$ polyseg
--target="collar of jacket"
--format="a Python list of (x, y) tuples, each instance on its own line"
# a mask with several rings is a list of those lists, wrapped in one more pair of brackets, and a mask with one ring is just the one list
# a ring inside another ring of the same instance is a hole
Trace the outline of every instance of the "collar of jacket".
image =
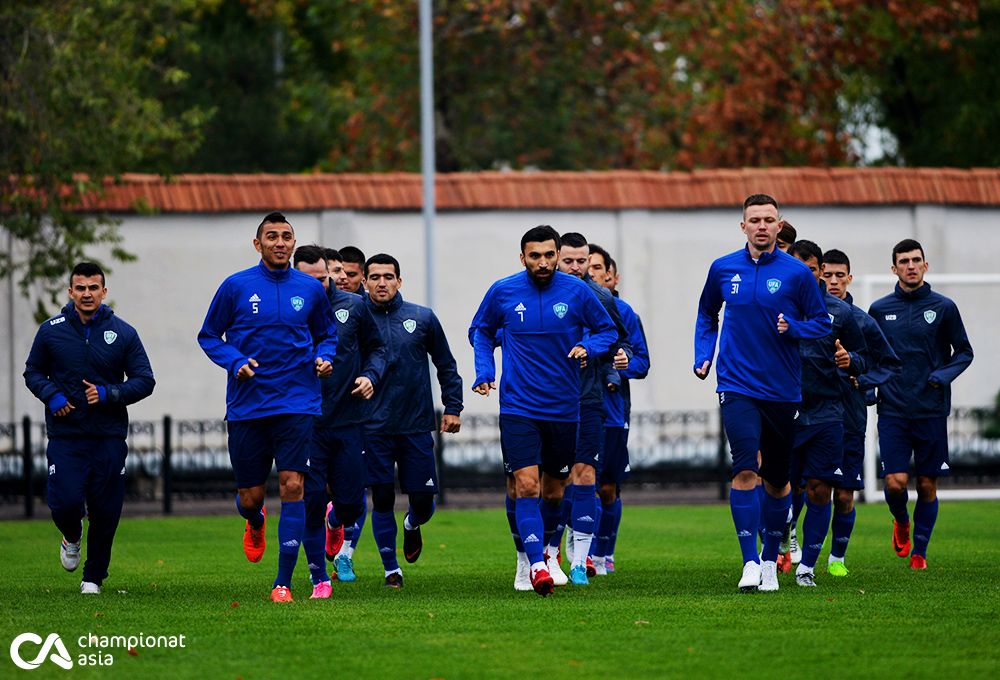
[(854, 305), (853, 298), (853, 297), (849, 292), (845, 292), (845, 296), (843, 299), (844, 302), (850, 305)]
[[(779, 250), (776, 246), (771, 252), (763, 252), (758, 259), (756, 265), (764, 265), (770, 263), (778, 257)], [(744, 250), (747, 260), (751, 263), (753, 263), (753, 259), (749, 251), (749, 244), (745, 244)]]
[(373, 311), (380, 311), (386, 313), (390, 313), (399, 309), (402, 305), (404, 301), (401, 293), (398, 292), (386, 305), (381, 305), (375, 302), (370, 296), (366, 296), (366, 301)]
[(282, 270), (272, 270), (268, 268), (262, 260), (258, 264), (258, 269), (262, 276), (273, 281), (280, 282), (287, 280), (290, 274), (291, 267), (287, 267)]
[(908, 292), (903, 290), (898, 282), (896, 285), (894, 293), (897, 298), (908, 301), (920, 300), (929, 296), (931, 292), (931, 285), (925, 281), (920, 287), (913, 291)]
[[(81, 329), (84, 325), (76, 311), (75, 304), (71, 301), (64, 306), (61, 311), (69, 321)], [(96, 310), (88, 325), (96, 325), (102, 323), (112, 315), (113, 311), (107, 305), (103, 304)]]

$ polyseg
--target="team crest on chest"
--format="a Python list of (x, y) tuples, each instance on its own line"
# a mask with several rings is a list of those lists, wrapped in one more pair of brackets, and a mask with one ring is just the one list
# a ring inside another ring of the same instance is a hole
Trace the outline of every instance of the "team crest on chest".
[(341, 323), (345, 323), (349, 317), (349, 309), (340, 309), (335, 311), (335, 315), (336, 319)]
[(553, 305), (552, 309), (556, 316), (561, 319), (565, 316), (568, 310), (568, 304), (560, 302)]
[(774, 278), (766, 280), (766, 284), (768, 292), (772, 294), (776, 293), (780, 288), (782, 284), (781, 280)]
[(293, 308), (296, 312), (300, 311), (304, 305), (304, 299), (300, 296), (293, 296), (290, 300), (291, 304)]
[(411, 319), (403, 320), (402, 326), (408, 333), (412, 334), (415, 330), (417, 325), (415, 320)]
[(923, 316), (924, 320), (929, 324), (933, 323), (937, 316), (935, 310), (928, 310), (923, 312)]
[(116, 332), (109, 330), (104, 332), (103, 336), (105, 341), (107, 345), (113, 344), (118, 337)]

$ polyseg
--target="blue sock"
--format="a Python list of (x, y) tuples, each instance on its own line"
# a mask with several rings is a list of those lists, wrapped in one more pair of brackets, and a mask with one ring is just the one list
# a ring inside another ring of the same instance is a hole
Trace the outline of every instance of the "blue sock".
[(304, 500), (288, 502), (282, 502), (278, 530), (279, 551), (278, 572), (273, 586), (281, 585), (291, 588), (292, 576), (296, 563), (305, 528), (305, 504)]
[(820, 553), (831, 522), (832, 503), (828, 502), (821, 505), (813, 504), (807, 497), (805, 503), (807, 510), (803, 523), (803, 535), (801, 564), (809, 568), (814, 568)]
[(938, 514), (938, 501), (936, 497), (932, 502), (917, 500), (914, 512), (913, 546), (912, 553), (926, 557), (927, 548)]
[(371, 511), (371, 523), (373, 535), (382, 560), (385, 571), (390, 572), (399, 568), (396, 552), (397, 525), (393, 511), (385, 512)]
[[(368, 500), (367, 489), (363, 496), (362, 513), (351, 529), (351, 534), (350, 543), (352, 549), (356, 549), (362, 532), (368, 512)], [(347, 540), (346, 535), (345, 536), (345, 540)]]
[(765, 516), (766, 512), (765, 505), (765, 497), (768, 496), (764, 487), (763, 483), (756, 485), (756, 490), (758, 497), (758, 503), (760, 510), (760, 514), (758, 526), (758, 534), (762, 548), (765, 540), (765, 532), (766, 520)]
[(505, 495), (506, 514), (509, 526), (516, 550), (519, 554), (525, 551), (524, 546), (521, 540), (517, 525), (516, 508), (515, 500)]
[(540, 498), (538, 502), (543, 524), (543, 530), (544, 534), (543, 539), (545, 545), (550, 545), (554, 537), (561, 522), (561, 502), (552, 503)]
[(832, 541), (830, 555), (837, 558), (842, 558), (845, 556), (849, 541), (855, 524), (856, 515), (856, 511), (853, 507), (849, 513), (838, 513), (834, 512), (831, 525)]
[(731, 511), (744, 563), (752, 561), (759, 562), (759, 556), (757, 552), (757, 525), (759, 521), (760, 513), (758, 506), (758, 498), (756, 490), (743, 490), (732, 488), (730, 494)]
[(537, 498), (516, 498), (515, 503), (515, 508), (518, 532), (521, 537), (530, 563), (534, 564), (543, 561), (544, 544), (542, 539), (543, 535), (543, 522)]
[(330, 580), (325, 568), (325, 528), (321, 525), (316, 527), (305, 527), (303, 545), (307, 558), (310, 575), (313, 585)]
[(564, 491), (564, 495), (560, 505), (560, 515), (556, 530), (546, 545), (559, 549), (566, 529), (570, 521), (571, 510), (572, 506), (570, 495)]
[(799, 489), (798, 492), (793, 485), (791, 492), (792, 500), (792, 524), (796, 525), (800, 516), (803, 506), (805, 498), (805, 493)]
[(596, 495), (596, 484), (588, 485), (573, 485), (572, 508), (572, 523), (574, 532), (589, 534), (595, 533), (598, 505)]
[(264, 517), (262, 509), (252, 510), (245, 510), (240, 503), (239, 496), (237, 493), (236, 500), (236, 506), (239, 514), (250, 523), (251, 527), (258, 530), (264, 523)]
[(787, 521), (788, 511), (791, 504), (790, 494), (780, 498), (775, 498), (766, 492), (763, 497), (763, 506), (761, 514), (764, 518), (764, 538), (762, 546), (761, 559), (765, 561), (776, 561), (779, 546)]
[[(595, 551), (598, 546), (598, 538), (597, 536), (603, 515), (602, 507), (599, 498), (595, 498), (595, 505), (594, 503), (595, 510), (594, 537), (591, 542), (589, 552), (589, 556), (592, 557), (597, 553)], [(605, 553), (598, 553), (602, 556)]]
[(910, 520), (907, 509), (908, 497), (908, 490), (904, 489), (901, 494), (891, 494), (888, 487), (884, 487), (883, 492), (890, 511), (896, 521), (901, 524), (908, 524)]
[(609, 537), (609, 544), (605, 554), (607, 556), (613, 555), (615, 551), (615, 547), (619, 528), (622, 516), (622, 502), (620, 496), (619, 496), (613, 505), (614, 518), (612, 528)]
[(611, 536), (616, 520), (615, 507), (617, 503), (613, 502), (606, 505), (602, 504), (601, 509), (601, 516), (598, 527), (597, 536), (597, 548), (595, 552), (598, 556), (606, 556), (612, 554), (611, 549)]

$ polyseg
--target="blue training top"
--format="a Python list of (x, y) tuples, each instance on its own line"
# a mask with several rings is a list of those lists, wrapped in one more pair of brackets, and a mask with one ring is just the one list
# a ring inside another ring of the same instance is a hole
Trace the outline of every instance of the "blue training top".
[(383, 389), (382, 380), (386, 368), (387, 356), (386, 346), (381, 333), (363, 297), (357, 294), (339, 290), (331, 283), (327, 292), (337, 323), (337, 353), (333, 363), (333, 372), (329, 379), (321, 381), (323, 398), (322, 415), (316, 422), (317, 426), (334, 428), (360, 424), (366, 417), (366, 401), (360, 397), (352, 395), (357, 377), (365, 376), (371, 381), (376, 392)]
[(589, 286), (577, 277), (555, 271), (550, 282), (540, 286), (533, 281), (525, 270), (494, 283), (487, 292), (470, 325), (469, 337), (474, 349), (476, 376), (474, 385), (495, 381), (496, 371), (494, 355), (498, 335), (502, 335), (503, 369), (499, 393), (500, 413), (561, 422), (578, 422), (581, 392), (581, 373), (578, 362), (567, 357), (573, 347), (579, 345), (586, 349), (589, 362), (609, 351), (618, 339), (618, 332), (611, 318)]
[(646, 378), (650, 368), (649, 350), (641, 320), (630, 305), (616, 295), (614, 299), (629, 335), (629, 341), (634, 353), (627, 369), (618, 372), (621, 383), (616, 391), (605, 390), (605, 427), (625, 427), (630, 421), (631, 407), (630, 380)]
[(906, 418), (947, 417), (951, 409), (951, 384), (973, 361), (973, 351), (956, 304), (950, 299), (932, 290), (927, 282), (913, 292), (906, 292), (897, 284), (893, 293), (873, 302), (869, 311), (902, 363), (901, 373), (878, 388), (879, 399), (878, 414)]
[[(332, 362), (336, 354), (336, 322), (324, 288), (316, 279), (295, 269), (271, 271), (261, 261), (257, 266), (235, 273), (223, 281), (211, 303), (198, 338), (199, 345), (212, 361), (227, 371), (227, 419), (233, 422), (280, 414), (321, 415), (320, 381), (315, 372), (315, 358), (322, 358)], [(250, 357), (258, 362), (254, 378), (237, 382), (236, 374)]]
[(842, 375), (842, 384), (844, 392), (844, 423), (845, 433), (863, 437), (866, 433), (868, 404), (876, 402), (869, 400), (868, 393), (873, 393), (875, 388), (900, 373), (900, 361), (874, 320), (862, 309), (854, 305), (852, 296), (848, 292), (843, 301), (850, 306), (851, 312), (865, 339), (867, 354), (864, 370), (857, 378), (858, 387), (847, 375)]
[(366, 297), (366, 304), (378, 327), (386, 346), (386, 366), (381, 387), (366, 404), (366, 431), (379, 435), (412, 434), (436, 430), (433, 395), (431, 387), (428, 355), (435, 366), (445, 415), (460, 415), (463, 409), (462, 392), (462, 380), (442, 326), (431, 308), (405, 301), (399, 292), (385, 305), (376, 304), (370, 297)]
[[(803, 339), (824, 337), (831, 332), (831, 325), (820, 290), (812, 273), (801, 261), (778, 250), (763, 253), (755, 263), (746, 247), (719, 258), (711, 265), (699, 303), (695, 333), (695, 368), (713, 360), (719, 329), (719, 312), (725, 302), (724, 322), (719, 343), (718, 392), (729, 391), (768, 401), (797, 402), (801, 401), (801, 363), (798, 344)], [(789, 327), (785, 333), (777, 333), (778, 313), (783, 315)]]
[[(72, 301), (57, 315), (46, 321), (39, 327), (26, 362), (24, 377), (28, 389), (46, 405), (46, 429), (49, 438), (125, 438), (128, 434), (128, 419), (126, 406), (149, 396), (153, 391), (155, 382), (147, 355), (135, 329), (117, 316), (107, 305), (101, 305), (87, 324), (83, 324)], [(85, 380), (98, 387), (100, 401), (92, 405), (87, 403)], [(67, 400), (75, 408), (64, 416), (55, 416), (52, 409), (59, 411)]]

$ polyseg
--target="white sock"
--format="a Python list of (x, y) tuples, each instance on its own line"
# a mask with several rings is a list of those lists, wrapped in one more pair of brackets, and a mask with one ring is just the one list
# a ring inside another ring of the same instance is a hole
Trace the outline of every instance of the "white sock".
[(844, 563), (844, 557), (836, 557), (832, 555), (829, 555), (828, 560), (828, 564), (832, 564), (836, 562)]
[(353, 554), (353, 549), (350, 541), (345, 540), (343, 544), (338, 552), (337, 556), (344, 555), (350, 558)]
[[(530, 565), (530, 574), (533, 575), (539, 570), (546, 570), (547, 572), (547, 567), (544, 561), (539, 561), (541, 562), (536, 562)], [(524, 557), (527, 559), (527, 556)]]
[(402, 572), (400, 568), (399, 568), (389, 571), (385, 571), (385, 576), (387, 577), (392, 574), (396, 573), (402, 576)]
[(581, 566), (586, 564), (586, 560), (589, 555), (590, 545), (594, 537), (594, 534), (580, 532), (574, 529), (573, 534), (574, 553), (573, 551), (573, 566)]
[(410, 516), (408, 512), (404, 519), (404, 529), (412, 531), (420, 526), (411, 524)]
[(523, 564), (528, 565), (528, 560), (526, 552), (517, 552), (517, 560), (519, 564)]
[(812, 574), (814, 570), (801, 562), (796, 569), (796, 575), (805, 574), (803, 573), (808, 573)]

